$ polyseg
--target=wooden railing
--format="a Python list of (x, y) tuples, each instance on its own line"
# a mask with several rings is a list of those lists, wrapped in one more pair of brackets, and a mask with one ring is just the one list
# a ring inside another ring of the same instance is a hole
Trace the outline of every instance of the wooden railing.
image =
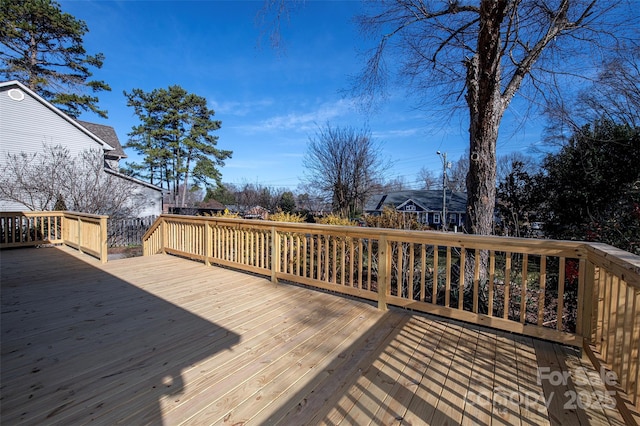
[(640, 408), (638, 376), (640, 336), (640, 257), (603, 245), (578, 242), (479, 236), (449, 233), (257, 221), (225, 218), (162, 215), (143, 237), (144, 255), (167, 253), (270, 276), (272, 281), (285, 280), (375, 301), (382, 310), (392, 305), (576, 346), (581, 346), (621, 379), (613, 386), (628, 397), (627, 404)]
[(5, 248), (25, 246), (34, 246), (46, 244), (64, 244), (100, 259), (104, 264), (107, 260), (107, 216), (95, 215), (64, 211), (37, 212), (29, 211), (22, 212), (0, 212), (0, 249)]
[(584, 319), (585, 351), (598, 371), (609, 371), (613, 374), (602, 378), (606, 386), (615, 393), (619, 409), (628, 424), (640, 424), (640, 340), (640, 257), (604, 244), (587, 244), (587, 258), (586, 262), (587, 290), (585, 300), (581, 303), (591, 312)]

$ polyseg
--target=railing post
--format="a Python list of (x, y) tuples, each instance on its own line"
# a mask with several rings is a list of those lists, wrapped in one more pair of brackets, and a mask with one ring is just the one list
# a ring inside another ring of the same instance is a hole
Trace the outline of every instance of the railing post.
[(583, 345), (589, 345), (594, 343), (594, 335), (595, 327), (597, 327), (598, 307), (598, 289), (595, 280), (595, 264), (589, 260), (586, 260), (585, 265), (584, 293), (582, 296), (583, 300), (582, 323), (581, 333), (583, 340)]
[(389, 248), (389, 242), (385, 236), (381, 236), (378, 242), (378, 271), (377, 282), (378, 304), (378, 308), (384, 311), (388, 310), (387, 303), (387, 296), (389, 289), (391, 262), (391, 254)]
[(272, 226), (271, 229), (271, 281), (274, 283), (278, 283), (277, 272), (278, 274), (281, 262), (280, 255), (280, 246), (279, 235), (274, 226)]
[(107, 225), (108, 217), (101, 217), (100, 220), (100, 260), (102, 264), (107, 263), (108, 257), (107, 234)]
[(168, 240), (168, 230), (167, 228), (165, 219), (161, 217), (160, 227), (161, 237), (161, 246), (162, 254), (167, 254), (166, 249), (166, 244)]
[(67, 231), (67, 226), (64, 212), (62, 212), (59, 216), (59, 229), (60, 235), (58, 236), (60, 240), (61, 238), (63, 245), (65, 242), (65, 238)]

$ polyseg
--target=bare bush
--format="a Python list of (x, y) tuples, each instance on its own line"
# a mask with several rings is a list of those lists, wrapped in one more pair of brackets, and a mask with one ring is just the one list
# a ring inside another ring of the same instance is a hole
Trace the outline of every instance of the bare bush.
[(30, 210), (52, 210), (57, 205), (65, 205), (67, 210), (77, 211), (94, 214), (105, 214), (113, 218), (133, 216), (143, 203), (143, 199), (136, 191), (135, 183), (114, 173), (105, 172), (103, 153), (99, 150), (86, 150), (74, 158), (68, 149), (59, 145), (55, 146), (45, 145), (43, 151), (33, 154), (22, 152), (15, 154), (7, 154), (6, 167), (0, 178), (0, 198), (23, 204)]

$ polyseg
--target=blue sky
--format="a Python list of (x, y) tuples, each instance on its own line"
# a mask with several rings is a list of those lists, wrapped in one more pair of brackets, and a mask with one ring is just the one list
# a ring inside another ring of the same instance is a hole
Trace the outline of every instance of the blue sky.
[[(294, 11), (289, 21), (283, 23), (284, 51), (275, 51), (261, 34), (264, 28), (255, 22), (264, 0), (246, 1), (64, 1), (60, 3), (63, 10), (86, 22), (90, 31), (85, 37), (87, 53), (103, 52), (106, 58), (103, 68), (95, 71), (94, 77), (107, 82), (113, 91), (99, 93), (101, 108), (108, 109), (109, 119), (105, 121), (94, 115), (85, 114), (80, 118), (113, 126), (122, 143), (126, 143), (131, 128), (138, 123), (122, 92), (138, 88), (146, 91), (176, 85), (207, 99), (223, 126), (216, 134), (219, 138), (218, 148), (233, 150), (233, 156), (222, 169), (223, 181), (237, 184), (250, 183), (295, 189), (304, 177), (303, 160), (309, 138), (314, 136), (319, 125), (348, 126), (357, 129), (367, 128), (381, 148), (382, 155), (394, 164), (384, 173), (387, 179), (402, 177), (411, 188), (419, 188), (415, 180), (422, 166), (440, 174), (442, 164), (435, 151), (447, 152), (449, 160), (458, 160), (468, 144), (467, 124), (461, 119), (450, 119), (438, 113), (416, 110), (414, 101), (402, 93), (393, 94), (378, 111), (365, 117), (344, 94), (350, 87), (351, 79), (362, 67), (362, 59), (358, 53), (367, 47), (351, 19), (361, 8), (360, 1), (309, 1)], [(509, 117), (518, 116), (517, 106), (508, 114), (503, 126), (498, 146), (498, 155), (514, 151), (525, 152), (540, 139), (542, 124), (539, 120), (516, 126)], [(140, 160), (132, 150), (126, 150), (130, 160)]]

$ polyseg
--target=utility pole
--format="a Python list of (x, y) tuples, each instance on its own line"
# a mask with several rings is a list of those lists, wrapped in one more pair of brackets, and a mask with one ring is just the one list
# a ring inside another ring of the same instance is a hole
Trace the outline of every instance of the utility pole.
[(441, 157), (443, 164), (443, 181), (442, 188), (443, 192), (442, 211), (442, 231), (446, 231), (447, 226), (446, 209), (446, 180), (447, 168), (451, 167), (450, 163), (447, 162), (447, 153), (442, 153), (439, 151), (437, 151), (437, 155)]

